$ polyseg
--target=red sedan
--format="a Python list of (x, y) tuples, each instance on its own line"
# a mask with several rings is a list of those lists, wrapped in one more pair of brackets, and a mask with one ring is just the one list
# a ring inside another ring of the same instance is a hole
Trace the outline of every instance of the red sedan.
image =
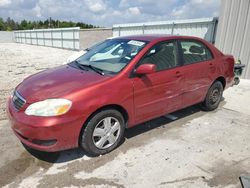
[(91, 155), (95, 156), (109, 152), (118, 146), (124, 135), (124, 130), (146, 121), (178, 110), (198, 103), (202, 104), (203, 109), (210, 111), (217, 108), (221, 100), (224, 89), (234, 84), (234, 60), (232, 56), (224, 55), (212, 45), (204, 40), (193, 37), (158, 35), (142, 35), (121, 37), (108, 40), (92, 48), (88, 52), (69, 64), (44, 71), (31, 76), (18, 85), (8, 102), (8, 112), (12, 125), (12, 129), (21, 142), (34, 149), (45, 151), (58, 151), (80, 146)]

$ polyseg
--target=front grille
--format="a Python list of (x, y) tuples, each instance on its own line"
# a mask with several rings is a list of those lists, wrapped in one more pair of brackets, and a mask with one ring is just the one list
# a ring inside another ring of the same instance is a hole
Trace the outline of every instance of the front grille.
[(14, 107), (18, 110), (19, 110), (25, 105), (26, 101), (16, 90), (13, 95), (12, 102), (13, 100)]

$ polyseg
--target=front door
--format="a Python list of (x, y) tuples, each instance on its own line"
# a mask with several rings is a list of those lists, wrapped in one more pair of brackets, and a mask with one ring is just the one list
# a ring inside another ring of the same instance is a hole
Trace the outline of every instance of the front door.
[(174, 41), (168, 41), (159, 43), (150, 49), (142, 59), (137, 65), (136, 67), (142, 64), (156, 64), (157, 72), (141, 76), (136, 76), (133, 78), (134, 94), (135, 122), (138, 123), (163, 115), (167, 113), (175, 111), (181, 107), (182, 99), (181, 95), (182, 93), (182, 88), (183, 78), (182, 67), (179, 67), (179, 59), (177, 55), (177, 43)]

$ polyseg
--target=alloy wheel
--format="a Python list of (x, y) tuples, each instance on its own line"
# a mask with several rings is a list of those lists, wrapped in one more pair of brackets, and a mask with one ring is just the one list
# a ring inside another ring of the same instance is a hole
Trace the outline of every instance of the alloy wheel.
[(99, 149), (106, 149), (110, 147), (115, 144), (115, 143), (118, 139), (120, 135), (121, 130), (121, 126), (119, 121), (116, 118), (112, 117), (106, 117), (103, 119), (96, 125), (92, 135), (92, 139), (95, 146)]

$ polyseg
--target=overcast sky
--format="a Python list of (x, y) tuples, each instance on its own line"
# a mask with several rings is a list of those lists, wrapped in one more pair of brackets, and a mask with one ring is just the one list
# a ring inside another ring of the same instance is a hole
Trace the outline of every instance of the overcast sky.
[(10, 17), (18, 21), (23, 19), (30, 20), (44, 20), (50, 17), (54, 19), (77, 21), (88, 23), (101, 26), (112, 26), (112, 24), (134, 22), (159, 21), (177, 19), (183, 19), (207, 17), (211, 17), (218, 16), (220, 3), (220, 0), (0, 0), (0, 17), (5, 18)]

